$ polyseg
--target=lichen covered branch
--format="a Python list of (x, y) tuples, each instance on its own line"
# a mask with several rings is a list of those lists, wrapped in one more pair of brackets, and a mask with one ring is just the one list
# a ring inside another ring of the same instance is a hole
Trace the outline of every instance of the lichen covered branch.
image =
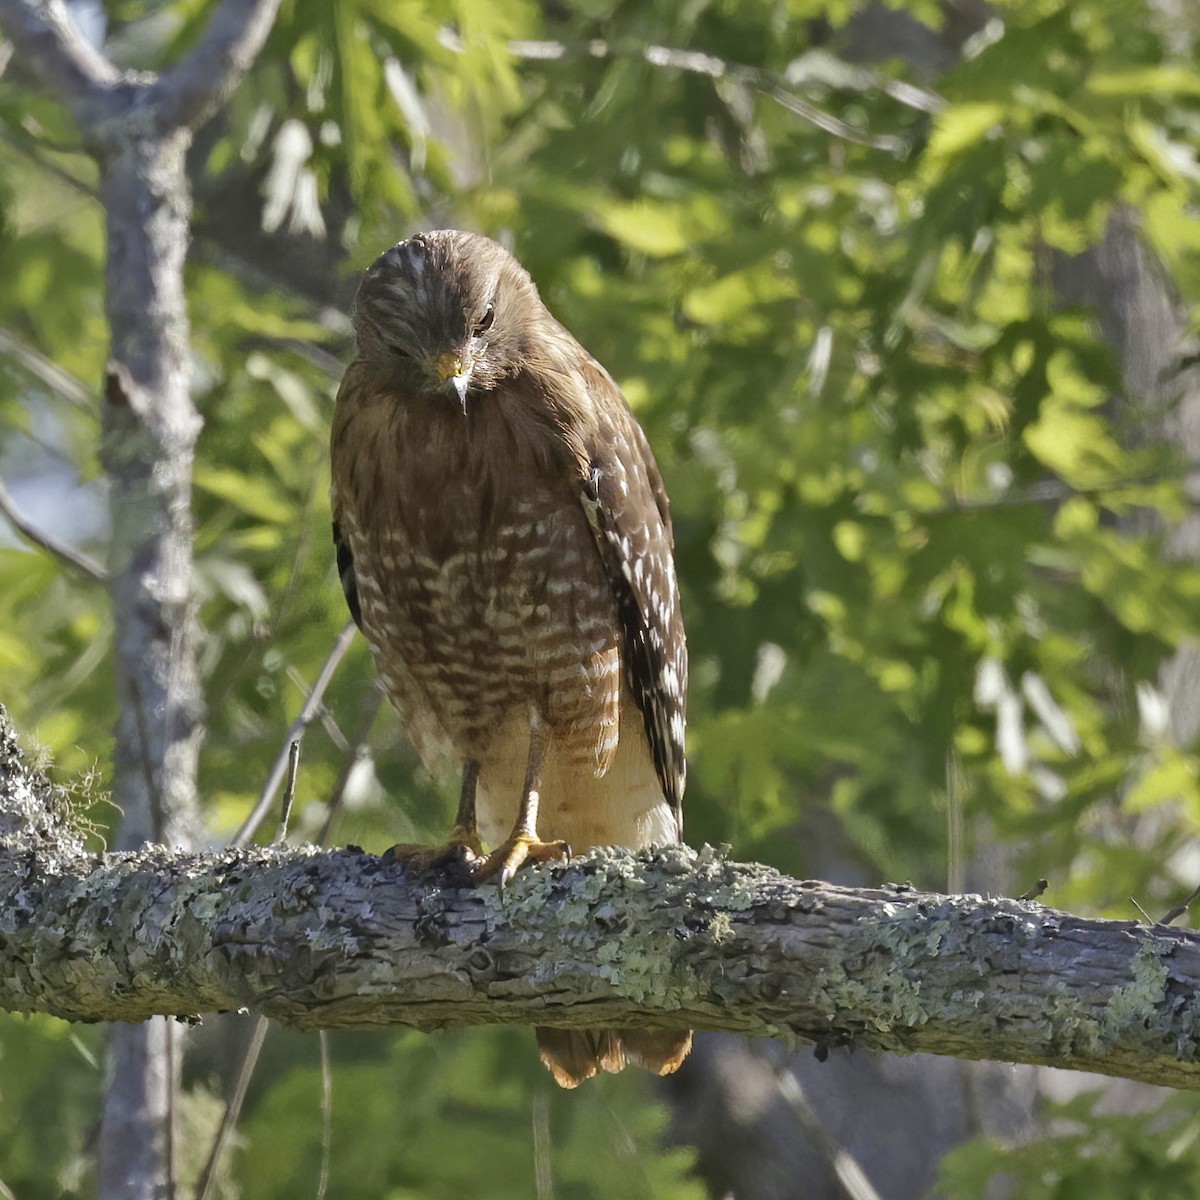
[(794, 1037), (818, 1043), (1056, 1065), (1199, 1089), (1200, 934), (1170, 927), (1080, 918), (1027, 901), (920, 893), (906, 887), (851, 889), (789, 878), (761, 865), (732, 863), (721, 852), (674, 847), (648, 856), (602, 849), (563, 865), (523, 871), (505, 891), (440, 876), (414, 878), (402, 867), (356, 849), (248, 848), (200, 855), (152, 847), (122, 854), (91, 855), (71, 832), (67, 801), (26, 763), (0, 707), (0, 1008), (85, 1020), (141, 1020), (154, 1013), (186, 1016), (245, 1007), (307, 1030), (399, 1024), (425, 1029), (505, 1022), (592, 1028), (609, 1023), (674, 1026)]
[(1179, 1087), (1200, 1088), (1196, 1048), (1200, 939), (1188, 931), (1074, 917), (1030, 902), (933, 895), (895, 888), (856, 890), (790, 879), (762, 866), (733, 863), (716, 851), (673, 848), (648, 857), (600, 850), (560, 867), (524, 871), (506, 891), (408, 875), (404, 868), (356, 850), (254, 848), (215, 854), (178, 854), (158, 848), (102, 857), (29, 844), (0, 849), (0, 1007), (83, 1020), (140, 1020), (151, 1014), (187, 1015), (246, 1007), (303, 1029), (401, 1024), (427, 1029), (507, 1021), (591, 1028), (608, 1023), (679, 1026), (792, 1036), (819, 1043), (1040, 1063), (1098, 1071)]

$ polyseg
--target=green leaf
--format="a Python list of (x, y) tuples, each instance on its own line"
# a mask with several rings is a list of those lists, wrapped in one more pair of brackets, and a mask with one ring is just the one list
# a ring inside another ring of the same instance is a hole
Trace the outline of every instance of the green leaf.
[(678, 255), (688, 248), (690, 241), (682, 213), (678, 207), (644, 200), (622, 204), (604, 204), (595, 213), (596, 223), (614, 238), (635, 250), (657, 258)]
[(1007, 115), (1006, 105), (990, 102), (968, 102), (950, 106), (936, 116), (924, 158), (931, 165), (944, 165), (970, 148), (985, 140), (992, 140), (999, 131)]

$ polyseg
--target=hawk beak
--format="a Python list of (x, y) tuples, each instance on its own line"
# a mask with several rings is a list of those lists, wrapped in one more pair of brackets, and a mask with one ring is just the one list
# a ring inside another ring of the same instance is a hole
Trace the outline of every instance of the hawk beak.
[(467, 393), (470, 383), (473, 363), (467, 360), (461, 352), (447, 351), (438, 357), (434, 365), (435, 373), (442, 383), (450, 384), (458, 398), (465, 416), (467, 409)]

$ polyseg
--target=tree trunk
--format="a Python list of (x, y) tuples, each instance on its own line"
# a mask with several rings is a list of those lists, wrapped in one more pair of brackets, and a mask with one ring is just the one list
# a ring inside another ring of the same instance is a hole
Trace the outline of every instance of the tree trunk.
[[(196, 772), (203, 725), (195, 653), (192, 559), (191, 471), (200, 422), (189, 395), (188, 332), (183, 273), (191, 208), (184, 159), (194, 131), (233, 90), (256, 57), (273, 23), (280, 0), (222, 0), (188, 55), (160, 75), (121, 71), (82, 36), (62, 0), (0, 0), (0, 25), (46, 89), (68, 107), (100, 168), (108, 238), (105, 303), (111, 341), (102, 428), (102, 457), (107, 472), (112, 530), (107, 573), (114, 614), (117, 718), (112, 786), (123, 819), (115, 844), (129, 850), (151, 840), (182, 849), (193, 843), (196, 829)], [(100, 1132), (100, 1200), (155, 1200), (173, 1195), (172, 1113), (182, 1041), (170, 1025), (161, 1019), (112, 1032)]]
[[(129, 851), (151, 841), (184, 850), (194, 844), (197, 824), (195, 788), (203, 713), (196, 671), (192, 585), (191, 468), (200, 421), (189, 396), (188, 331), (183, 282), (190, 205), (184, 164), (189, 132), (176, 129), (161, 138), (141, 138), (124, 143), (103, 162), (102, 187), (108, 234), (106, 307), (112, 338), (105, 393), (102, 453), (108, 478), (111, 530), (108, 575), (114, 618), (118, 710), (112, 792), (122, 815), (115, 846)], [(183, 1037), (161, 1016), (136, 1026), (115, 1026), (110, 1035), (99, 1145), (99, 1200), (147, 1200), (173, 1195), (173, 1116)]]

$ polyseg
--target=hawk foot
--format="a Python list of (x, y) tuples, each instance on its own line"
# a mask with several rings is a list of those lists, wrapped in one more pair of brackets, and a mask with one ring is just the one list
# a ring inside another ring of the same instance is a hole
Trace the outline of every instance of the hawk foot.
[(542, 842), (534, 836), (522, 833), (515, 833), (484, 858), (469, 865), (473, 877), (478, 883), (498, 875), (498, 883), (502, 888), (512, 879), (518, 869), (527, 861), (536, 862), (564, 860), (570, 857), (571, 849), (565, 841)]
[(418, 872), (424, 872), (453, 865), (461, 865), (473, 872), (476, 864), (486, 861), (477, 832), (471, 829), (456, 826), (446, 842), (433, 846), (425, 846), (418, 844), (396, 844), (383, 854), (384, 860), (404, 862)]

